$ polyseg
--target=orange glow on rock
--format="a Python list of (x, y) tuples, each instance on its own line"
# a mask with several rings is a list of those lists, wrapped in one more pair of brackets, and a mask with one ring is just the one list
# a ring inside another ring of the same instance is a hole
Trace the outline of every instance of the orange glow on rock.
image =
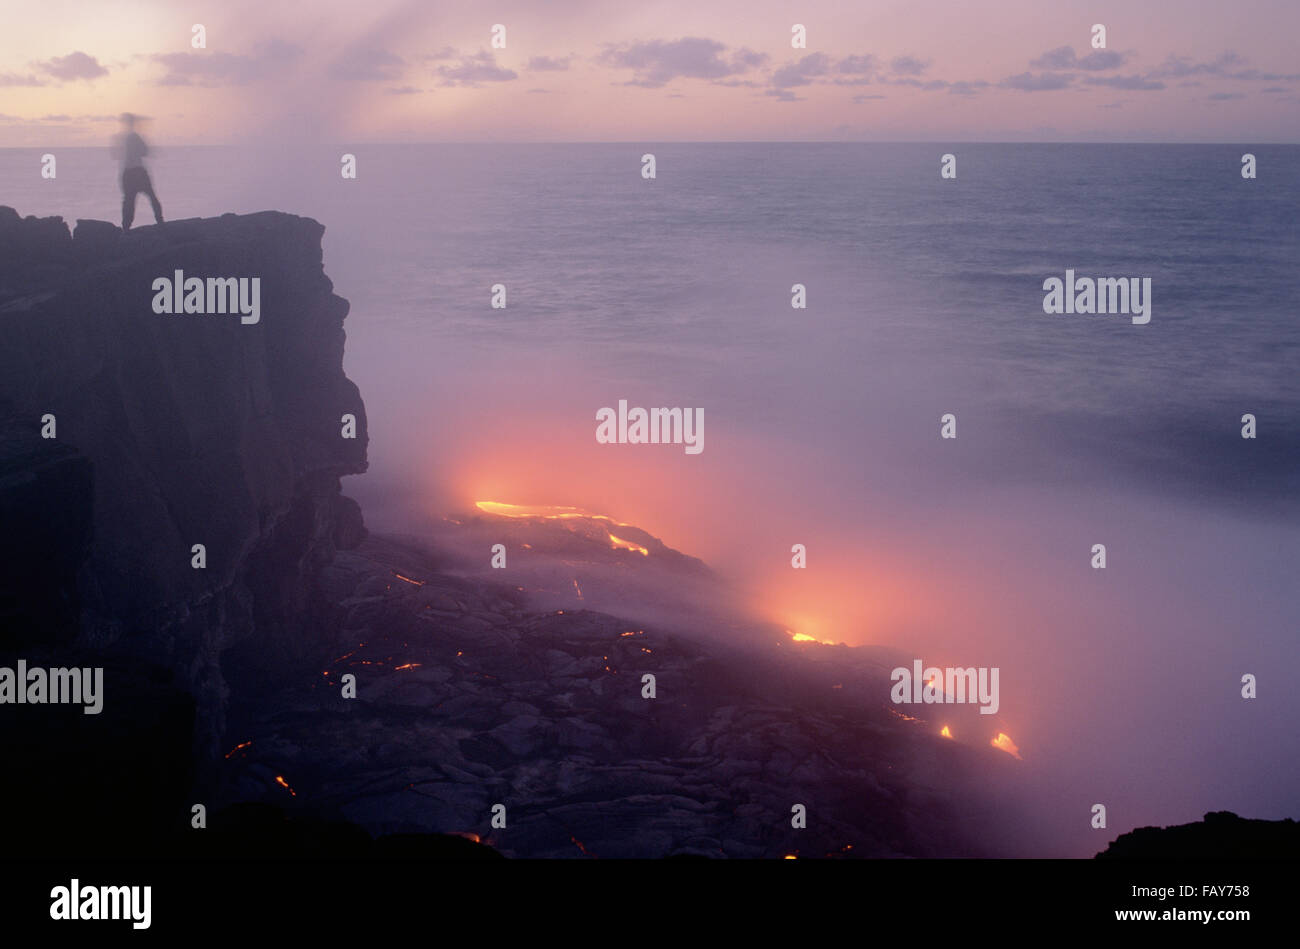
[(826, 645), (838, 645), (836, 641), (819, 639), (813, 636), (802, 633), (797, 633), (787, 628), (786, 633), (791, 637), (794, 642), (811, 642)]
[(644, 556), (648, 556), (649, 552), (647, 548), (626, 540), (619, 538), (612, 534), (607, 534), (612, 546), (617, 549), (625, 549), (640, 553)]
[(226, 760), (230, 758), (239, 751), (253, 744), (252, 739), (241, 743), (225, 755)]
[(1023, 760), (1019, 753), (1019, 749), (1011, 738), (1003, 732), (999, 732), (997, 736), (990, 742), (992, 746), (1010, 754), (1019, 760)]
[(953, 736), (951, 732), (949, 726), (945, 725), (941, 730), (940, 735), (951, 740)]
[(524, 518), (537, 517), (549, 519), (579, 518), (590, 515), (578, 508), (563, 506), (541, 505), (516, 505), (491, 501), (476, 501), (475, 506), (482, 512), (498, 516), (514, 518)]

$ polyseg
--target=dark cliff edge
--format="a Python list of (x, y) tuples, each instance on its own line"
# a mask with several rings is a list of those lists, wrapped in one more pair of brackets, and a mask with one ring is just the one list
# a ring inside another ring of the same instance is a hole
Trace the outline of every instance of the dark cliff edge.
[[(216, 757), (228, 710), (244, 685), (229, 669), (254, 669), (271, 680), (304, 661), (316, 638), (313, 589), (322, 566), (365, 537), (359, 506), (341, 494), (341, 477), (366, 471), (366, 416), (359, 390), (342, 372), (348, 302), (335, 294), (322, 266), (322, 224), (276, 211), (179, 221), (125, 233), (105, 222), (79, 221), (71, 233), (61, 218), (23, 218), (0, 206), (0, 516), (6, 537), (0, 555), (0, 666), (104, 667), (104, 708), (100, 715), (84, 715), (81, 706), (8, 705), (0, 729), (7, 762), (22, 761), (24, 778), (8, 789), (8, 813), (57, 834), (41, 817), (81, 812), (82, 837), (136, 839), (176, 820), (189, 771)], [(156, 314), (152, 282), (180, 270), (188, 277), (260, 278), (260, 320), (244, 324), (239, 314)], [(148, 799), (148, 778), (115, 792), (113, 781), (125, 771), (158, 775), (158, 799)], [(355, 415), (355, 438), (343, 438), (343, 415)], [(206, 566), (193, 567), (195, 544), (205, 547)]]
[(1208, 812), (1200, 822), (1164, 827), (1142, 827), (1121, 835), (1094, 859), (1146, 859), (1169, 860), (1219, 859), (1243, 860), (1300, 858), (1300, 824), (1290, 818), (1276, 821), (1242, 818), (1229, 811)]

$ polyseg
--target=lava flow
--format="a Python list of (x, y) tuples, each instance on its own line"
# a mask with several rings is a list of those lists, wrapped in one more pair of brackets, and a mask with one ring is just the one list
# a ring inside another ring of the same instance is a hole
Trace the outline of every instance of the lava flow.
[(997, 736), (990, 741), (992, 746), (1010, 754), (1019, 760), (1023, 760), (1020, 755), (1018, 747), (1010, 737), (1003, 732), (999, 732)]
[(625, 549), (638, 552), (644, 556), (648, 556), (649, 552), (647, 548), (617, 537), (612, 534), (608, 534), (609, 539), (614, 548), (619, 549)]
[(518, 505), (489, 501), (476, 501), (475, 506), (484, 513), (505, 517), (514, 518), (565, 519), (583, 518), (608, 521), (617, 524), (610, 517), (591, 513), (576, 507), (551, 505)]

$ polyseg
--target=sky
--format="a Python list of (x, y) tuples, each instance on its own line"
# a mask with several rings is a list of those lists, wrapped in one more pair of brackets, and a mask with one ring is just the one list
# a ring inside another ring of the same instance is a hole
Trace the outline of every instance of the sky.
[[(213, 4), (152, 0), (49, 0), (9, 5), (0, 37), (0, 147), (103, 145), (123, 110), (150, 116), (155, 134), (169, 144), (612, 141), (1097, 141), (1296, 143), (1300, 122), (1300, 70), (1295, 53), (1300, 5), (1292, 0), (889, 0), (866, 2), (647, 0), (643, 2), (430, 2), (426, 0), (227, 0)], [(1093, 48), (1093, 24), (1106, 26), (1106, 48)], [(792, 48), (793, 25), (806, 27), (806, 48)], [(205, 48), (193, 47), (195, 23), (203, 26)], [(504, 48), (493, 47), (495, 25), (504, 26)]]

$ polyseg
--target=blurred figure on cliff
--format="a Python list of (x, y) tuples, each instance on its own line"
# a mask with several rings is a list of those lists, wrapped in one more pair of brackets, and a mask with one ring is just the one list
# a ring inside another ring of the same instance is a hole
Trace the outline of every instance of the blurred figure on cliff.
[(142, 160), (148, 153), (148, 146), (135, 129), (137, 117), (130, 113), (124, 113), (120, 116), (124, 131), (114, 139), (114, 155), (122, 164), (121, 184), (123, 193), (122, 218), (122, 227), (125, 232), (130, 229), (134, 216), (137, 194), (144, 193), (151, 203), (156, 223), (163, 223), (162, 209)]

